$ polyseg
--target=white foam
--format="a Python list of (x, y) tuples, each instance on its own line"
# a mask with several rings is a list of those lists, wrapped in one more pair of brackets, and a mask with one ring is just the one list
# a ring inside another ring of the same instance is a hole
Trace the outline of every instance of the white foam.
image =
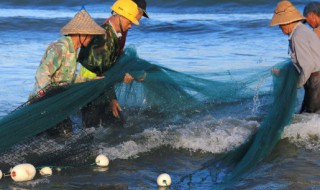
[(312, 150), (319, 150), (320, 148), (320, 115), (318, 114), (301, 114), (295, 116), (295, 120), (294, 123), (285, 128), (281, 138), (283, 139), (286, 138), (290, 141), (289, 142), (301, 147)]
[[(138, 154), (141, 153), (150, 151), (152, 149), (166, 144), (165, 142), (167, 134), (167, 132), (166, 131), (162, 132), (156, 129), (146, 129), (142, 134), (136, 135), (138, 137), (134, 140), (129, 140), (113, 147), (108, 147), (103, 145), (105, 144), (100, 144), (101, 148), (101, 153), (107, 155), (112, 160), (117, 158), (122, 159), (127, 159), (132, 157), (134, 158), (138, 157)], [(139, 142), (139, 138), (145, 138), (145, 140)]]
[(259, 124), (255, 121), (249, 121), (230, 118), (221, 120), (216, 120), (210, 117), (198, 121), (194, 121), (188, 124), (180, 125), (171, 125), (163, 129), (158, 129), (154, 128), (145, 130), (141, 133), (136, 135), (131, 139), (113, 147), (108, 147), (107, 145), (101, 144), (101, 153), (107, 155), (112, 160), (117, 158), (126, 159), (133, 157), (137, 157), (139, 153), (148, 152), (155, 148), (158, 148), (162, 146), (168, 146), (175, 149), (185, 149), (193, 152), (197, 151), (205, 153), (222, 153), (231, 150), (236, 147), (247, 141), (249, 137), (256, 129)]
[(51, 181), (47, 178), (40, 178), (42, 179), (37, 179), (30, 181), (24, 182), (24, 185), (28, 186), (35, 187), (42, 184), (49, 184), (50, 182)]
[[(191, 123), (183, 129), (176, 132), (178, 132), (175, 144), (174, 145), (175, 148), (181, 148), (188, 149), (192, 151), (197, 151), (213, 153), (222, 153), (231, 150), (245, 142), (249, 137), (258, 125), (258, 123), (254, 121), (241, 120), (229, 118), (221, 120), (216, 123), (211, 123), (209, 120), (204, 122), (201, 126), (197, 126), (197, 123)], [(215, 128), (213, 128), (214, 125), (218, 126)]]

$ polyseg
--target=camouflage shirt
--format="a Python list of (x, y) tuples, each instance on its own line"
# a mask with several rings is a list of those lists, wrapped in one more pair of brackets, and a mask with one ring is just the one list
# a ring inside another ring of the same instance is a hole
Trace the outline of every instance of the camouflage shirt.
[(86, 68), (92, 72), (96, 74), (101, 76), (104, 72), (111, 68), (121, 54), (121, 40), (116, 35), (113, 28), (109, 21), (101, 26), (106, 30), (106, 35), (96, 35), (91, 41), (87, 47), (82, 47), (79, 56), (79, 62)]
[(35, 86), (37, 92), (50, 86), (54, 86), (61, 85), (70, 84), (74, 82), (77, 66), (77, 53), (74, 48), (74, 44), (69, 36), (64, 36), (50, 44), (46, 51), (36, 72), (36, 81)]

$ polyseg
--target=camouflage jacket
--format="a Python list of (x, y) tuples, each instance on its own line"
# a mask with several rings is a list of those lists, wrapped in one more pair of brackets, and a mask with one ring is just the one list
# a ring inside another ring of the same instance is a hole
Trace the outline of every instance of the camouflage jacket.
[(64, 36), (50, 44), (46, 51), (36, 72), (36, 84), (35, 82), (36, 92), (44, 90), (51, 86), (56, 86), (61, 85), (70, 84), (74, 82), (76, 73), (77, 65), (77, 52), (75, 52), (74, 45), (70, 37)]
[[(126, 31), (121, 33), (122, 35), (121, 39), (120, 40), (120, 46), (121, 46), (120, 50), (121, 54), (123, 53), (126, 40), (128, 30)], [(108, 24), (108, 22), (109, 22), (111, 17), (107, 19), (106, 19), (103, 24)]]
[(111, 68), (120, 56), (121, 54), (121, 39), (117, 37), (112, 26), (111, 27), (110, 21), (106, 23), (101, 26), (106, 30), (106, 35), (96, 35), (91, 41), (87, 47), (82, 47), (79, 56), (79, 62), (87, 69), (96, 74), (100, 76), (106, 71)]

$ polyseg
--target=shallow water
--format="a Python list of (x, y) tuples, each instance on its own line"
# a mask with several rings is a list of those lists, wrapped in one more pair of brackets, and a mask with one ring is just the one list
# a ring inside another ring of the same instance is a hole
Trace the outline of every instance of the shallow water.
[[(181, 120), (178, 116), (165, 120), (158, 116), (151, 120), (143, 115), (129, 112), (127, 123), (124, 127), (119, 129), (114, 127), (91, 129), (101, 141), (98, 145), (101, 153), (108, 155), (111, 161), (110, 165), (106, 170), (86, 165), (80, 167), (65, 169), (66, 165), (58, 166), (63, 168), (61, 172), (54, 171), (54, 176), (42, 177), (38, 174), (34, 180), (15, 184), (8, 176), (1, 180), (0, 188), (9, 189), (157, 189), (156, 179), (159, 174), (165, 172), (171, 175), (173, 183), (171, 189), (205, 189), (220, 188), (210, 179), (209, 168), (200, 170), (203, 164), (243, 143), (254, 133), (267, 110), (263, 109), (266, 104), (262, 96), (259, 104), (235, 104), (217, 107), (205, 114), (196, 114), (189, 118)], [(257, 71), (268, 69), (277, 63), (287, 59), (287, 37), (282, 34), (279, 28), (268, 26), (277, 1), (251, 1), (247, 0), (229, 1), (163, 1), (148, 2), (148, 11), (151, 19), (141, 19), (141, 26), (134, 26), (129, 33), (126, 46), (132, 45), (136, 48), (140, 57), (153, 63), (196, 76), (219, 81), (229, 80), (231, 75), (235, 80), (250, 76)], [(48, 44), (60, 36), (58, 31), (80, 8), (82, 4), (77, 1), (40, 1), (22, 1), (0, 2), (0, 58), (0, 117), (4, 116), (26, 100), (33, 87), (35, 71)], [(270, 156), (246, 175), (242, 181), (229, 188), (232, 189), (319, 189), (319, 155), (320, 117), (316, 114), (295, 115), (293, 124), (285, 128), (282, 138)], [(100, 24), (108, 15), (111, 2), (99, 1), (90, 1), (85, 7)], [(301, 12), (306, 1), (294, 1)], [(271, 89), (271, 81), (265, 81), (265, 89)], [(25, 152), (17, 153), (23, 161)], [(261, 105), (262, 111), (254, 111)]]

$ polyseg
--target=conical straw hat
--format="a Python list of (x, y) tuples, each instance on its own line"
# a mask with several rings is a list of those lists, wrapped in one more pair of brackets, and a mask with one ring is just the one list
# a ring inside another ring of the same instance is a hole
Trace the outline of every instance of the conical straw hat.
[(86, 11), (87, 10), (82, 9), (82, 10), (78, 12), (70, 22), (63, 27), (60, 31), (61, 34), (81, 34), (96, 35), (100, 35), (105, 34), (105, 29), (104, 29), (98, 25)]
[(291, 2), (287, 1), (284, 0), (279, 2), (274, 12), (274, 14), (270, 23), (270, 26), (280, 25), (287, 24), (297, 21), (301, 20), (305, 20), (305, 17), (295, 8)]

